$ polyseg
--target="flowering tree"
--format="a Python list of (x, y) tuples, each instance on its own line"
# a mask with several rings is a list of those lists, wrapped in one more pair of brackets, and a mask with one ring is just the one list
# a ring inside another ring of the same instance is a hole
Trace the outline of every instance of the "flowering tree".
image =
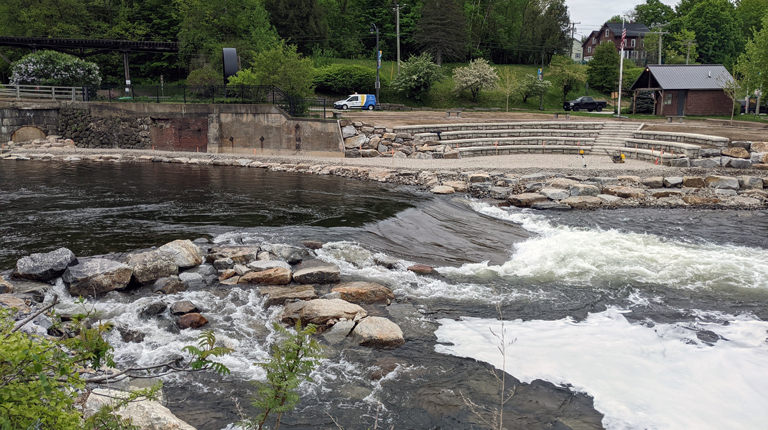
[(470, 91), (471, 101), (477, 102), (479, 94), (482, 89), (487, 89), (496, 87), (498, 79), (495, 68), (490, 65), (487, 60), (481, 58), (470, 61), (468, 66), (464, 67), (460, 67), (453, 70), (453, 77), (455, 84), (455, 90), (458, 94), (467, 89)]
[(74, 56), (54, 51), (41, 51), (26, 56), (11, 65), (11, 84), (16, 85), (68, 86), (97, 88), (101, 83), (101, 79), (98, 66), (93, 63), (84, 61)]

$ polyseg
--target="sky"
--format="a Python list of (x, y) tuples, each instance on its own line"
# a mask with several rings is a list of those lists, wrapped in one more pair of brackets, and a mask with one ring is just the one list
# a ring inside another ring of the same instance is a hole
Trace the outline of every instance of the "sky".
[[(608, 0), (566, 0), (572, 22), (581, 22), (576, 25), (576, 39), (587, 35), (593, 30), (598, 30), (602, 24), (613, 16), (622, 14), (627, 11), (632, 10), (638, 4), (645, 3), (645, 0), (616, 0), (612, 1)], [(662, 2), (673, 7), (678, 3), (678, 0), (662, 0)]]

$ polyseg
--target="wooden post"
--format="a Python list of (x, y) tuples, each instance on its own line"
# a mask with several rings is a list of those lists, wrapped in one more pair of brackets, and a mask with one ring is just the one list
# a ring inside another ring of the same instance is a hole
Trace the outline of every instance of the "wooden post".
[(633, 115), (637, 114), (636, 113), (636, 102), (638, 94), (638, 89), (634, 90), (633, 107)]
[(665, 115), (664, 114), (664, 91), (662, 88), (660, 95), (660, 99), (659, 103), (660, 107), (658, 115), (661, 116)]

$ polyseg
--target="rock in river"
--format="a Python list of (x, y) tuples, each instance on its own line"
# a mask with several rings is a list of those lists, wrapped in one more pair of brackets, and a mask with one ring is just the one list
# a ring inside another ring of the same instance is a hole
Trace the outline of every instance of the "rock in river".
[(238, 284), (255, 284), (278, 285), (284, 285), (291, 282), (291, 270), (281, 267), (276, 267), (274, 268), (257, 272), (250, 272), (239, 278)]
[(188, 313), (180, 317), (177, 323), (178, 329), (198, 328), (208, 323), (207, 319), (198, 313)]
[(186, 291), (186, 285), (180, 280), (178, 276), (168, 276), (170, 277), (159, 278), (154, 284), (152, 289), (154, 293), (165, 294), (174, 294), (179, 292)]
[(265, 305), (267, 307), (284, 304), (288, 300), (309, 300), (316, 299), (317, 295), (313, 286), (309, 285), (302, 285), (294, 287), (270, 286), (259, 287), (259, 294), (268, 296)]
[(33, 280), (45, 282), (52, 280), (62, 275), (69, 266), (78, 263), (74, 254), (66, 248), (60, 248), (56, 250), (46, 253), (36, 253), (19, 259), (13, 273), (13, 277)]
[(386, 318), (380, 317), (368, 317), (360, 321), (355, 327), (352, 332), (353, 339), (359, 344), (365, 346), (374, 346), (391, 348), (400, 346), (405, 343), (402, 331), (399, 326)]
[(133, 269), (133, 279), (140, 284), (147, 284), (161, 278), (178, 274), (178, 266), (169, 255), (164, 254), (157, 251), (151, 251), (142, 253), (132, 254), (128, 256), (127, 263)]
[(331, 290), (334, 292), (338, 292), (341, 299), (352, 302), (361, 303), (376, 303), (385, 302), (388, 300), (393, 300), (395, 297), (391, 290), (385, 286), (379, 284), (368, 282), (348, 282), (339, 285)]
[(310, 323), (318, 325), (324, 325), (331, 319), (339, 320), (343, 319), (352, 320), (363, 318), (367, 316), (367, 312), (360, 306), (338, 299), (316, 299), (314, 300), (290, 303), (286, 305), (281, 317), (281, 321), (293, 324), (299, 319), (305, 325)]
[[(156, 401), (142, 400), (138, 400), (129, 402), (117, 411), (122, 416), (131, 418), (131, 424), (141, 429), (150, 430), (195, 430), (195, 428), (173, 415), (170, 411), (160, 403)], [(97, 388), (90, 392), (85, 405), (84, 416), (89, 417), (97, 412), (101, 407), (114, 404), (115, 399), (126, 398), (130, 393), (121, 391)]]
[(131, 279), (132, 269), (128, 265), (111, 260), (99, 258), (93, 258), (67, 268), (62, 277), (64, 281), (68, 286), (69, 293), (74, 296), (87, 296), (104, 294), (110, 291), (125, 288)]
[(189, 301), (185, 300), (186, 301), (182, 301), (176, 302), (172, 304), (170, 310), (173, 315), (181, 315), (191, 313), (195, 313), (200, 311), (196, 305)]
[(203, 258), (200, 250), (191, 240), (176, 240), (158, 248), (158, 252), (167, 256), (173, 260), (180, 269), (189, 268), (202, 264)]
[(340, 282), (340, 270), (338, 266), (332, 265), (328, 265), (326, 266), (321, 266), (313, 267), (297, 270), (293, 275), (294, 281), (303, 284), (323, 284), (336, 283)]

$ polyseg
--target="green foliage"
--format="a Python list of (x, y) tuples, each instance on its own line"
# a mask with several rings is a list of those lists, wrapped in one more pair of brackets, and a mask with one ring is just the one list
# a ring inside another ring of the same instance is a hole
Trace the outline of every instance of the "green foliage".
[(694, 33), (698, 44), (699, 60), (705, 64), (723, 64), (729, 67), (734, 64), (742, 48), (743, 44), (740, 26), (735, 17), (735, 7), (727, 0), (702, 0), (694, 5), (686, 15), (681, 18), (682, 27)]
[(754, 33), (760, 31), (763, 27), (763, 19), (768, 13), (768, 1), (764, 0), (741, 0), (737, 2), (736, 11), (736, 17), (741, 26), (742, 35), (746, 38), (751, 38)]
[(265, 8), (269, 13), (271, 22), (279, 35), (283, 40), (296, 46), (301, 53), (308, 54), (319, 47), (325, 46), (328, 33), (328, 25), (324, 11), (319, 0), (265, 0)]
[(508, 67), (499, 68), (498, 72), (499, 78), (499, 88), (505, 96), (505, 101), (506, 111), (509, 112), (509, 99), (512, 94), (516, 91), (519, 85), (517, 75), (514, 70)]
[(440, 81), (444, 78), (443, 74), (439, 66), (432, 61), (432, 56), (426, 52), (418, 56), (412, 56), (402, 64), (400, 73), (392, 82), (391, 86), (398, 92), (402, 93), (407, 97), (417, 100), (421, 100), (425, 98), (434, 84)]
[(759, 88), (768, 88), (768, 14), (763, 19), (762, 28), (754, 33), (753, 37), (747, 42), (745, 51), (738, 59), (735, 69), (735, 73), (740, 76), (741, 84), (748, 93)]
[(16, 84), (27, 85), (91, 87), (96, 89), (101, 83), (98, 65), (84, 61), (74, 56), (54, 51), (41, 51), (36, 53), (28, 54), (19, 61), (15, 62), (11, 67), (12, 73), (11, 81)]
[(182, 350), (191, 354), (193, 358), (188, 364), (190, 369), (194, 371), (205, 370), (211, 370), (221, 375), (228, 375), (230, 372), (228, 368), (221, 363), (212, 360), (208, 357), (219, 357), (230, 354), (233, 350), (229, 348), (215, 346), (216, 339), (212, 330), (202, 331), (198, 336), (198, 347), (192, 346), (185, 346)]
[(632, 96), (631, 86), (632, 86), (642, 73), (645, 69), (634, 67), (627, 67), (625, 62), (625, 67), (623, 71), (622, 84), (622, 92), (624, 96)]
[(274, 48), (257, 54), (251, 66), (250, 71), (255, 77), (255, 82), (259, 85), (277, 86), (293, 97), (310, 97), (314, 91), (313, 79), (315, 70), (311, 59), (305, 58), (297, 52), (297, 46), (280, 43)]
[(674, 12), (672, 8), (658, 0), (645, 0), (647, 1), (634, 7), (634, 20), (639, 23), (645, 24), (649, 28), (655, 27), (670, 22), (674, 17)]
[(585, 66), (574, 63), (570, 57), (564, 56), (554, 56), (551, 61), (550, 66), (550, 74), (560, 85), (563, 90), (563, 102), (567, 101), (567, 95), (574, 89), (583, 85), (586, 81), (586, 75)]
[(528, 98), (535, 96), (541, 96), (547, 93), (550, 89), (552, 85), (550, 81), (546, 80), (539, 80), (538, 77), (531, 74), (526, 74), (523, 80), (520, 81), (518, 91), (521, 96), (523, 103), (527, 103)]
[(465, 90), (469, 90), (471, 95), (470, 100), (477, 103), (479, 92), (484, 89), (491, 89), (496, 87), (498, 77), (494, 68), (489, 64), (487, 60), (481, 58), (470, 61), (469, 65), (465, 67), (458, 67), (453, 70), (453, 77), (456, 93), (459, 94)]
[(221, 72), (216, 70), (209, 66), (207, 66), (191, 72), (186, 81), (188, 86), (208, 86), (223, 85), (223, 76)]
[(587, 81), (590, 87), (602, 92), (610, 92), (615, 91), (618, 86), (619, 71), (618, 69), (620, 58), (615, 46), (613, 43), (602, 43), (595, 49), (593, 57), (587, 65)]
[(312, 336), (316, 331), (316, 326), (311, 324), (302, 329), (300, 321), (297, 321), (294, 334), (277, 323), (272, 324), (281, 340), (272, 345), (272, 352), (269, 361), (257, 364), (267, 372), (265, 382), (256, 382), (257, 392), (251, 404), (262, 412), (256, 418), (248, 420), (243, 423), (247, 428), (262, 430), (270, 414), (277, 413), (275, 429), (279, 428), (282, 414), (295, 408), (301, 398), (297, 390), (301, 382), (312, 380), (309, 375), (319, 364), (322, 357), (321, 353), (322, 347)]
[(635, 114), (653, 114), (654, 104), (653, 91), (639, 91), (635, 103)]
[(460, 6), (456, 0), (425, 0), (414, 36), (414, 40), (423, 51), (432, 55), (438, 65), (442, 64), (443, 59), (463, 59), (466, 51), (465, 34), (466, 22)]
[(606, 22), (609, 23), (622, 23), (623, 21), (623, 19), (621, 15), (614, 15)]
[(364, 93), (372, 93), (375, 89), (375, 80), (376, 74), (375, 69), (368, 68), (357, 65), (352, 65), (334, 64), (318, 70), (313, 82), (318, 91), (342, 94), (347, 94), (355, 92)]
[(257, 75), (250, 69), (239, 70), (235, 75), (229, 77), (227, 85), (230, 86), (236, 86), (243, 85), (247, 86), (258, 85), (259, 80)]

